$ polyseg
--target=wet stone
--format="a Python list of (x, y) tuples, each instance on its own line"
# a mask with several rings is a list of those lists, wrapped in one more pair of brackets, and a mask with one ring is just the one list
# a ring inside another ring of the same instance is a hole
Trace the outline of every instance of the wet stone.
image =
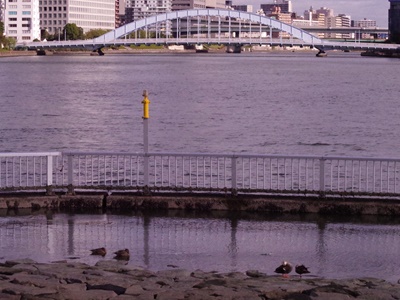
[[(349, 299), (372, 300), (400, 299), (400, 285), (388, 282), (380, 279), (368, 278), (341, 280), (333, 280), (313, 277), (305, 279), (295, 276), (288, 278), (274, 275), (269, 276), (256, 270), (251, 270), (244, 273), (239, 272), (221, 273), (213, 271), (205, 272), (201, 270), (190, 271), (175, 268), (156, 272), (128, 266), (115, 261), (102, 261), (95, 266), (91, 266), (77, 262), (62, 262), (46, 264), (34, 263), (28, 260), (21, 260), (9, 264), (0, 266), (0, 299), (22, 300), (53, 299), (131, 299), (139, 300), (182, 299), (198, 300), (202, 299), (227, 300), (263, 299), (290, 300), (336, 300)], [(28, 267), (33, 267), (33, 272)]]

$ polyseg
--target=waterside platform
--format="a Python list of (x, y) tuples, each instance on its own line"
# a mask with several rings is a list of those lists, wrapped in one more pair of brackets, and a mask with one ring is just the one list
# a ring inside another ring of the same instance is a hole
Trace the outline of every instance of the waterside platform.
[(17, 211), (21, 209), (27, 209), (33, 212), (38, 210), (87, 212), (95, 210), (111, 211), (166, 210), (199, 211), (203, 212), (216, 211), (232, 211), (278, 213), (314, 213), (328, 215), (343, 215), (356, 216), (367, 215), (400, 216), (400, 203), (399, 199), (371, 198), (360, 198), (348, 196), (341, 197), (331, 196), (268, 195), (240, 194), (240, 195), (208, 193), (155, 193), (151, 195), (143, 195), (143, 193), (129, 193), (83, 192), (72, 195), (62, 194), (46, 195), (46, 192), (40, 193), (15, 192), (17, 193), (0, 193), (0, 209), (10, 211)]

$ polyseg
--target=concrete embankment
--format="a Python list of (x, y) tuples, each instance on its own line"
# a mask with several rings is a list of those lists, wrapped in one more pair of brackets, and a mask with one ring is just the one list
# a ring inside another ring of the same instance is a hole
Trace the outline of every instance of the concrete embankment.
[(286, 279), (277, 275), (271, 275), (255, 270), (250, 270), (244, 273), (238, 272), (225, 273), (211, 272), (204, 272), (200, 270), (190, 271), (176, 268), (155, 272), (136, 267), (128, 266), (125, 261), (109, 260), (99, 260), (95, 267), (83, 263), (62, 261), (48, 264), (38, 263), (29, 259), (0, 262), (0, 299), (94, 299), (99, 300), (103, 299), (170, 300), (188, 299), (192, 300), (209, 299), (239, 300), (264, 299), (276, 300), (280, 299), (303, 300), (325, 300), (358, 299), (366, 300), (389, 299), (400, 299), (400, 288), (399, 284), (390, 283), (379, 279), (367, 278), (340, 280), (334, 280), (294, 275)]
[(83, 193), (72, 195), (67, 194), (51, 195), (36, 193), (0, 193), (0, 209), (29, 209), (36, 210), (40, 209), (82, 211), (102, 209), (112, 211), (125, 210), (174, 210), (197, 211), (234, 211), (257, 212), (290, 213), (307, 213), (353, 215), (369, 215), (400, 216), (400, 199), (382, 199), (349, 197), (288, 196), (254, 195), (239, 195), (233, 196), (229, 193), (224, 194), (174, 193), (155, 193), (149, 196), (138, 193), (96, 193)]

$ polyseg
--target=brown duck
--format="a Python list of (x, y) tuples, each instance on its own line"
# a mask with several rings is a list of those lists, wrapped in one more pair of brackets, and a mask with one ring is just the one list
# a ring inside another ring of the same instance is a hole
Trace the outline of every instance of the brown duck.
[(282, 274), (283, 277), (288, 277), (288, 275), (292, 270), (293, 268), (291, 264), (285, 261), (283, 261), (281, 265), (275, 269), (275, 273)]
[(123, 260), (129, 260), (130, 256), (129, 250), (128, 249), (125, 249), (121, 250), (114, 252), (115, 256), (114, 259)]
[(310, 272), (307, 267), (306, 267), (303, 265), (296, 265), (295, 268), (295, 272), (300, 275), (301, 278), (303, 274), (305, 274), (310, 273)]
[(106, 254), (107, 253), (105, 248), (103, 247), (101, 248), (91, 249), (90, 252), (91, 250), (91, 255), (96, 255), (105, 256)]

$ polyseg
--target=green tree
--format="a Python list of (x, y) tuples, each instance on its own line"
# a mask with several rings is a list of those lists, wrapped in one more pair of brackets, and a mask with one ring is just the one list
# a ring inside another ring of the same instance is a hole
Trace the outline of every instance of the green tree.
[(4, 33), (4, 24), (1, 20), (0, 22), (0, 37), (3, 37)]
[(83, 39), (84, 37), (83, 29), (75, 24), (73, 23), (69, 23), (64, 26), (65, 33), (67, 40), (76, 40)]
[(16, 43), (16, 40), (15, 39), (11, 37), (7, 37), (3, 36), (2, 38), (1, 36), (1, 42), (4, 46), (6, 49), (11, 50), (15, 47)]
[(110, 31), (102, 29), (101, 29), (92, 29), (85, 34), (85, 39), (93, 39), (105, 34)]

